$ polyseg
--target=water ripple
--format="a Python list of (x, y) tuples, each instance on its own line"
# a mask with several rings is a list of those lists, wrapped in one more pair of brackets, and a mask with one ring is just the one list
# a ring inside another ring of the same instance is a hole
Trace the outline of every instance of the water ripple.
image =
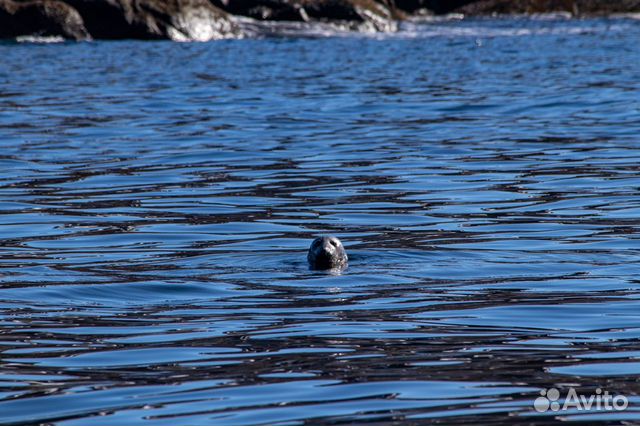
[[(628, 396), (631, 406), (624, 412), (562, 414), (569, 420), (638, 420), (638, 305), (640, 152), (638, 148), (638, 22), (627, 19), (576, 20), (515, 18), (502, 20), (432, 21), (406, 24), (397, 34), (313, 39), (230, 40), (210, 44), (122, 42), (42, 45), (6, 43), (0, 45), (0, 129), (3, 151), (0, 160), (0, 292), (0, 411), (5, 424), (213, 424), (218, 425), (378, 423), (382, 424), (545, 423), (558, 413), (536, 414), (532, 402), (543, 388), (574, 386), (588, 392), (598, 387)], [(313, 235), (332, 232), (343, 240), (351, 258), (348, 270), (336, 276), (307, 270), (305, 252)]]

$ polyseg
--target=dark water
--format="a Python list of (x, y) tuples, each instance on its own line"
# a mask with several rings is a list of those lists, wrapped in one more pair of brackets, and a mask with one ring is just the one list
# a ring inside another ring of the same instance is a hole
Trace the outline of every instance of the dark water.
[[(509, 19), (408, 25), (396, 35), (242, 40), (197, 44), (126, 42), (45, 45), (6, 43), (0, 45), (0, 262), (0, 422), (4, 424), (109, 425), (489, 424), (550, 422), (555, 415), (574, 420), (640, 420), (640, 196), (640, 21), (625, 19), (571, 21)], [(543, 389), (572, 387), (587, 395), (598, 387), (629, 397), (629, 409), (619, 412), (535, 413), (532, 403)], [(314, 234), (339, 235), (350, 253), (350, 268), (341, 275), (310, 272), (304, 254)]]

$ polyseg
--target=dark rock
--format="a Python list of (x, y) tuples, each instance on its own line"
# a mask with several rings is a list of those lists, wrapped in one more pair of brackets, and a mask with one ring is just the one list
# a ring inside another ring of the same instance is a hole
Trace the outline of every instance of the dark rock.
[(60, 1), (54, 0), (39, 0), (20, 2), (9, 0), (0, 0), (0, 38), (12, 38), (29, 35), (42, 36), (61, 36), (69, 39), (82, 40), (91, 38), (84, 25), (82, 17), (74, 8)]
[(511, 0), (507, 1), (503, 0), (482, 0), (465, 6), (458, 9), (458, 12), (468, 15), (489, 14), (515, 14), (560, 12), (573, 12), (573, 0)]
[[(374, 31), (392, 31), (396, 29), (397, 21), (404, 18), (406, 14), (426, 10), (436, 14), (461, 13), (468, 15), (524, 13), (566, 12), (580, 15), (640, 12), (640, 0), (268, 0), (0, 0), (0, 37), (15, 37), (23, 35), (56, 36), (79, 40), (91, 38), (102, 39), (144, 39), (207, 40), (240, 36), (244, 34), (266, 34), (272, 25), (255, 21), (293, 21), (296, 26), (301, 22), (322, 22), (348, 29)], [(228, 13), (254, 18), (254, 20), (232, 18)]]
[(239, 30), (227, 13), (219, 9), (206, 0), (65, 0), (79, 11), (89, 32), (94, 38), (105, 39), (162, 39), (207, 41), (206, 40), (225, 38), (237, 35)]
[(445, 14), (453, 12), (457, 8), (473, 2), (475, 0), (395, 0), (395, 6), (400, 9), (410, 13), (414, 13), (420, 10), (426, 10), (436, 14)]
[(159, 28), (162, 34), (173, 40), (184, 41), (188, 40), (203, 41), (235, 37), (239, 35), (239, 29), (227, 13), (212, 5), (209, 0), (165, 0), (161, 1), (153, 0), (119, 0), (131, 4), (135, 4), (140, 12), (139, 13), (151, 29)]
[(395, 30), (395, 19), (399, 18), (395, 11), (384, 4), (371, 0), (301, 0), (300, 3), (309, 19), (313, 20), (349, 23), (354, 23), (360, 29), (368, 29), (376, 31), (391, 31)]
[(348, 20), (363, 21), (367, 20), (366, 14), (370, 13), (385, 19), (392, 19), (393, 16), (389, 8), (382, 4), (371, 0), (301, 0), (300, 3), (307, 13), (309, 17), (317, 19), (338, 20), (350, 21)]
[(80, 13), (90, 34), (97, 39), (157, 39), (162, 38), (161, 32), (156, 28), (151, 29), (144, 19), (136, 15), (131, 4), (127, 5), (125, 2), (121, 2), (117, 0), (65, 0), (70, 4)]
[(566, 12), (576, 15), (604, 15), (616, 13), (621, 13), (640, 12), (640, 0), (481, 0), (457, 9), (456, 12), (462, 13), (468, 15), (499, 14), (525, 14), (559, 12)]
[(260, 20), (270, 20), (308, 22), (312, 21), (331, 22), (346, 25), (354, 29), (368, 29), (376, 31), (387, 31), (395, 29), (395, 24), (394, 20), (403, 17), (390, 2), (394, 0), (382, 0), (378, 1), (370, 0), (211, 0), (215, 5), (230, 13), (249, 17)]
[(236, 15), (241, 15), (260, 20), (291, 21), (305, 21), (305, 14), (300, 5), (282, 0), (212, 0), (213, 4), (227, 12)]
[(575, 0), (574, 12), (579, 15), (587, 14), (605, 14), (628, 13), (636, 13), (640, 12), (640, 0)]

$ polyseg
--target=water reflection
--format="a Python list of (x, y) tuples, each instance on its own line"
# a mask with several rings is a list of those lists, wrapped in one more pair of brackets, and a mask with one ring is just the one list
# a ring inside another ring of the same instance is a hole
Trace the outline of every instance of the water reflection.
[[(0, 162), (1, 357), (0, 406), (4, 423), (109, 424), (289, 424), (388, 423), (547, 422), (551, 414), (535, 418), (531, 403), (544, 387), (605, 388), (631, 398), (625, 413), (609, 413), (611, 419), (637, 419), (638, 336), (637, 245), (638, 132), (637, 23), (630, 20), (558, 21), (486, 20), (416, 27), (382, 41), (368, 38), (230, 41), (211, 44), (107, 43), (50, 46), (2, 45), (0, 124), (3, 152)], [(305, 255), (312, 236), (323, 233), (338, 235), (350, 254), (349, 269), (339, 276), (308, 271)]]

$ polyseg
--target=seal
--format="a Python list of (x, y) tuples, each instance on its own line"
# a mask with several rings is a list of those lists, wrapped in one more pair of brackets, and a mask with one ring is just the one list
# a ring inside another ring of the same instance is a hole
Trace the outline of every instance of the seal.
[(343, 269), (347, 267), (348, 257), (341, 242), (338, 238), (331, 236), (325, 236), (314, 239), (308, 251), (307, 259), (311, 269), (321, 270), (334, 269)]

